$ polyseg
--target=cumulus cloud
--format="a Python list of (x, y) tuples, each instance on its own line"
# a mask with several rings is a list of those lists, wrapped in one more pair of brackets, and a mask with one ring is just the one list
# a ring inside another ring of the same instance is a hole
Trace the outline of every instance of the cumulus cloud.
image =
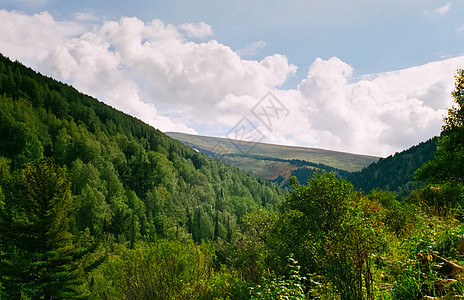
[(329, 131), (329, 135), (322, 135), (321, 143), (332, 149), (350, 149), (356, 152), (373, 154), (377, 153), (385, 155), (405, 148), (438, 134), (441, 126), (441, 118), (446, 112), (445, 108), (451, 106), (451, 98), (449, 94), (453, 87), (453, 75), (455, 71), (464, 61), (461, 57), (403, 70), (367, 76), (360, 80), (355, 80), (351, 77), (353, 70), (349, 65), (336, 58), (325, 60), (317, 59), (310, 68), (307, 79), (303, 80), (299, 86), (300, 91), (304, 105), (302, 112), (311, 123), (311, 128), (320, 131)]
[(84, 32), (86, 29), (83, 25), (73, 22), (56, 22), (52, 16), (47, 12), (32, 15), (32, 16), (13, 11), (0, 10), (0, 20), (2, 20), (0, 39), (0, 45), (2, 53), (6, 54), (18, 59), (27, 64), (34, 67), (48, 55), (50, 50), (62, 44), (66, 41)]
[(452, 105), (450, 93), (453, 88), (455, 70), (464, 63), (464, 56), (397, 71), (366, 76), (360, 79), (351, 77), (354, 71), (352, 67), (338, 58), (334, 57), (327, 60), (317, 58), (309, 69), (307, 77), (299, 85), (297, 90), (274, 90), (273, 92), (280, 101), (290, 112), (288, 117), (278, 119), (270, 130), (262, 124), (257, 128), (266, 135), (266, 141), (297, 145), (301, 145), (366, 154), (385, 156), (405, 149), (440, 133), (442, 117), (446, 112), (446, 108)]
[(213, 33), (212, 29), (210, 25), (203, 22), (199, 22), (201, 23), (187, 23), (179, 25), (179, 29), (185, 31), (186, 35), (189, 37), (193, 38), (204, 39), (213, 35)]
[[(0, 52), (36, 68), (41, 72), (72, 84), (77, 88), (164, 131), (198, 132), (225, 135), (244, 117), (261, 131), (266, 142), (307, 146), (375, 155), (387, 155), (404, 149), (439, 133), (442, 116), (451, 105), (450, 91), (453, 87), (453, 73), (462, 65), (464, 58), (460, 57), (398, 71), (353, 78), (354, 68), (336, 57), (326, 60), (317, 58), (309, 68), (307, 77), (295, 89), (283, 90), (280, 86), (298, 70), (284, 55), (276, 54), (260, 60), (246, 60), (229, 47), (214, 40), (195, 42), (187, 38), (203, 38), (212, 35), (212, 29), (205, 23), (174, 26), (155, 19), (150, 22), (144, 22), (137, 18), (124, 18), (89, 27), (84, 25), (89, 19), (84, 15), (71, 22), (58, 22), (48, 13), (28, 15), (0, 10), (3, 25), (0, 29)], [(277, 100), (263, 98), (270, 90)]]

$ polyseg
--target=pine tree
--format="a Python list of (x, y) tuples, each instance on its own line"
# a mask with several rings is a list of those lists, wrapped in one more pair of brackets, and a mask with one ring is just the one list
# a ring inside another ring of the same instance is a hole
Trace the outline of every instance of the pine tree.
[(78, 207), (71, 196), (70, 187), (70, 182), (66, 169), (60, 167), (47, 158), (41, 161), (28, 164), (27, 168), (19, 171), (12, 176), (5, 186), (4, 197), (4, 204), (0, 211), (0, 279), (7, 295), (12, 298), (17, 299), (22, 296), (47, 299), (76, 297), (82, 292), (77, 290), (80, 285), (77, 258), (82, 254), (73, 242), (73, 236), (69, 230), (75, 214)]

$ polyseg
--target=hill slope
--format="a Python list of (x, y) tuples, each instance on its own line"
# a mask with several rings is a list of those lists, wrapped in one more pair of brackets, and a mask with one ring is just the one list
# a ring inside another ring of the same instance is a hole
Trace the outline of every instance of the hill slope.
[(374, 189), (380, 189), (398, 192), (400, 196), (405, 196), (413, 189), (421, 187), (423, 183), (413, 181), (415, 171), (421, 167), (425, 163), (434, 158), (436, 151), (436, 144), (439, 137), (435, 137), (425, 142), (423, 142), (406, 150), (389, 157), (381, 159), (358, 172), (355, 172), (347, 179), (354, 184), (355, 188), (364, 190), (366, 193)]
[(214, 137), (210, 137), (173, 132), (168, 132), (167, 135), (180, 141), (210, 156), (217, 157), (223, 161), (238, 167), (262, 178), (273, 181), (282, 186), (287, 185), (291, 176), (296, 176), (300, 182), (305, 183), (310, 176), (316, 171), (324, 170), (338, 174), (341, 178), (346, 178), (351, 171), (357, 171), (378, 160), (378, 157), (367, 156), (312, 148), (276, 145), (270, 144), (246, 142)]
[(149, 240), (156, 237), (191, 236), (195, 241), (208, 240), (219, 237), (228, 240), (237, 228), (237, 224), (245, 213), (262, 206), (273, 210), (283, 199), (283, 192), (278, 187), (195, 151), (135, 118), (131, 117), (79, 92), (71, 87), (41, 75), (17, 62), (13, 62), (0, 55), (0, 171), (0, 188), (4, 179), (17, 170), (23, 169), (30, 162), (49, 157), (70, 171), (73, 197), (80, 199), (82, 206), (77, 215), (75, 230), (81, 231), (88, 228), (91, 234), (110, 234), (120, 241), (133, 241), (141, 237)]

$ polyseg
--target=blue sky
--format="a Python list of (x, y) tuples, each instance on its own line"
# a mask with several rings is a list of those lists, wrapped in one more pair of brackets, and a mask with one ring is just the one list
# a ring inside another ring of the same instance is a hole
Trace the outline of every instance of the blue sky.
[[(464, 50), (464, 2), (427, 0), (353, 1), (294, 0), (284, 1), (116, 1), (0, 0), (0, 8), (5, 26), (0, 31), (0, 51), (14, 59), (18, 59), (44, 73), (74, 85), (79, 89), (166, 131), (174, 130), (209, 135), (223, 136), (243, 117), (251, 116), (249, 111), (268, 91), (272, 91), (293, 113), (289, 120), (279, 119), (278, 128), (266, 132), (264, 141), (386, 156), (439, 133), (442, 116), (451, 103), (449, 93), (452, 88), (454, 70), (462, 67)], [(28, 26), (38, 31), (33, 38), (25, 30)], [(140, 35), (140, 40), (130, 39), (131, 34)], [(122, 88), (108, 91), (112, 84)], [(36, 35), (44, 35), (41, 41)]]
[[(156, 18), (173, 25), (204, 22), (212, 26), (215, 39), (235, 50), (246, 48), (255, 42), (262, 41), (267, 44), (255, 55), (246, 58), (260, 58), (277, 53), (285, 54), (291, 63), (300, 66), (309, 66), (316, 57), (328, 58), (336, 56), (347, 62), (355, 68), (357, 75), (390, 71), (420, 65), (447, 57), (455, 57), (464, 53), (464, 23), (462, 16), (464, 9), (464, 1), (409, 0), (377, 1), (357, 1), (327, 0), (249, 1), (242, 0), (230, 1), (205, 0), (199, 1), (172, 0), (158, 1), (149, 0), (127, 1), (97, 1), (83, 0), (79, 1), (55, 0), (1, 0), (0, 4), (2, 8), (34, 13), (46, 10), (59, 20), (69, 20), (74, 18), (77, 13), (88, 13), (97, 16), (102, 20), (117, 20), (125, 16), (134, 16), (146, 22)], [(307, 70), (303, 68), (298, 72), (305, 76)]]

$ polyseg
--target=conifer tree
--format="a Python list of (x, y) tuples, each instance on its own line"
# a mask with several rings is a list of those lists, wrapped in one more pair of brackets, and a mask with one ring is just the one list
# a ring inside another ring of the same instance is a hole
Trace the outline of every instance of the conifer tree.
[(78, 265), (76, 260), (80, 253), (73, 241), (73, 236), (70, 232), (70, 227), (78, 207), (71, 196), (70, 187), (70, 182), (66, 169), (60, 167), (48, 159), (28, 164), (27, 168), (16, 172), (5, 185), (4, 196), (4, 203), (0, 211), (0, 279), (7, 295), (15, 300), (23, 296), (42, 299), (73, 298), (80, 294), (77, 287), (80, 283), (78, 273)]

